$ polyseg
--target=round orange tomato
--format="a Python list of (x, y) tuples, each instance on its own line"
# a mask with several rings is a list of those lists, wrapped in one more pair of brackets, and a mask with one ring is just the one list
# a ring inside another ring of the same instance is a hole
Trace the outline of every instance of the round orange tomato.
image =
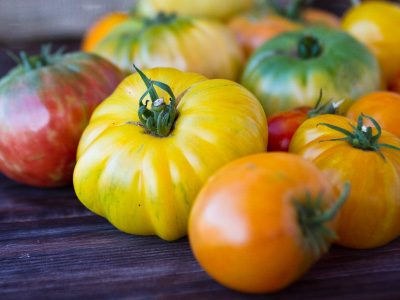
[(310, 162), (296, 155), (280, 152), (251, 155), (229, 163), (210, 178), (203, 187), (195, 201), (189, 218), (189, 240), (195, 257), (208, 274), (223, 285), (242, 292), (255, 293), (273, 292), (284, 288), (304, 274), (311, 266), (328, 248), (332, 241), (334, 222), (327, 220), (333, 218), (345, 196), (338, 199), (338, 190), (317, 167)]
[[(398, 112), (400, 111), (400, 94), (386, 91), (381, 91), (368, 94), (362, 97), (353, 104), (349, 109), (346, 116), (353, 121), (357, 121), (358, 116), (362, 113), (372, 117), (378, 122), (382, 129), (392, 133), (400, 138), (400, 129)], [(369, 126), (373, 126), (372, 121), (364, 119), (364, 125)]]
[(81, 50), (87, 52), (92, 52), (97, 44), (114, 28), (119, 24), (128, 19), (129, 15), (127, 12), (113, 12), (104, 16), (95, 22), (88, 30), (85, 34), (82, 41)]
[[(291, 141), (289, 151), (310, 160), (326, 174), (334, 182), (348, 181), (352, 188), (348, 199), (338, 214), (337, 224), (338, 244), (348, 247), (361, 249), (377, 247), (385, 244), (400, 236), (400, 140), (392, 134), (381, 130), (375, 120), (375, 128), (363, 126), (363, 116), (356, 123), (343, 116), (331, 115), (320, 115), (305, 121), (296, 131)], [(335, 130), (332, 126), (336, 126)]]

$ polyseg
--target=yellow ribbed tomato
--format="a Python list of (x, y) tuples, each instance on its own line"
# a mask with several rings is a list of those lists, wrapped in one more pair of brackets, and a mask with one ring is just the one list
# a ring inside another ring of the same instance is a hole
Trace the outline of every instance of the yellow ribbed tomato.
[(204, 19), (160, 14), (152, 20), (138, 17), (132, 17), (115, 27), (99, 44), (95, 46), (93, 52), (108, 59), (128, 73), (133, 73), (132, 63), (143, 69), (158, 67), (172, 67), (183, 71), (199, 73), (209, 78), (221, 78), (233, 80), (237, 80), (243, 64), (243, 54), (233, 35), (225, 25), (216, 21)]
[(399, 28), (400, 24), (400, 5), (395, 3), (390, 3), (383, 1), (366, 1), (358, 5), (353, 7), (344, 15), (343, 19), (342, 28), (351, 34), (366, 45), (377, 57), (382, 68), (384, 78), (389, 84), (394, 75), (400, 71), (400, 56), (399, 52), (400, 46), (400, 31), (394, 28)]
[(139, 0), (138, 7), (138, 11), (146, 15), (154, 15), (161, 11), (169, 13), (178, 13), (178, 15), (207, 17), (219, 19), (225, 19), (235, 14), (250, 8), (254, 1), (254, 0), (197, 0)]
[[(76, 167), (74, 173), (74, 185), (77, 196), (84, 205), (94, 212), (105, 217), (120, 230), (133, 234), (148, 235), (155, 234), (166, 240), (174, 240), (187, 234), (188, 215), (193, 201), (199, 190), (211, 174), (227, 162), (246, 155), (266, 151), (267, 141), (267, 124), (265, 114), (257, 99), (247, 90), (237, 83), (221, 79), (210, 80), (198, 74), (184, 72), (170, 68), (155, 68), (144, 72), (157, 87), (149, 90), (152, 104), (145, 106), (141, 98), (148, 88), (141, 77), (143, 73), (136, 73), (126, 78), (111, 96), (96, 109), (81, 139), (78, 150)], [(171, 87), (170, 94), (158, 87), (161, 82)], [(168, 104), (159, 99), (168, 97), (172, 99)], [(165, 107), (164, 111), (160, 112), (160, 107)], [(170, 128), (169, 134), (164, 128)]]
[[(310, 160), (330, 177), (332, 182), (347, 181), (351, 184), (351, 193), (339, 213), (337, 223), (338, 244), (353, 248), (369, 248), (381, 246), (400, 236), (400, 148), (400, 140), (389, 132), (381, 131), (378, 123), (370, 117), (359, 117), (357, 124), (346, 117), (334, 115), (320, 115), (305, 121), (296, 131), (291, 141), (289, 151)], [(374, 124), (375, 128), (363, 126), (363, 118), (367, 118)], [(331, 126), (336, 126), (340, 131), (336, 130)]]

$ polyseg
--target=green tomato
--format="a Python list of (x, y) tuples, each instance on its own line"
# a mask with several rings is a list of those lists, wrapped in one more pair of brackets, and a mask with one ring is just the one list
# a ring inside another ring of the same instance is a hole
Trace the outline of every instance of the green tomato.
[(366, 94), (380, 89), (380, 69), (376, 57), (363, 45), (348, 34), (340, 30), (318, 27), (314, 27), (280, 35), (263, 44), (250, 58), (241, 79), (241, 83), (256, 95), (263, 107), (267, 116), (273, 113), (290, 109), (300, 106), (313, 106), (318, 98), (321, 88), (324, 94), (322, 101), (332, 100), (337, 101), (344, 99), (339, 112), (345, 112), (355, 100)]

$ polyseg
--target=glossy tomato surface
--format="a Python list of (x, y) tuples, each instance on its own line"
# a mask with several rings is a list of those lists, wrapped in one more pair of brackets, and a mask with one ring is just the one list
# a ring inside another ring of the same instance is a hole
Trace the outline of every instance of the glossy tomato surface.
[(377, 56), (383, 71), (382, 75), (386, 83), (390, 84), (396, 74), (400, 72), (400, 57), (398, 49), (400, 48), (400, 30), (396, 30), (400, 25), (400, 3), (390, 3), (387, 1), (362, 1), (360, 5), (353, 6), (343, 17), (342, 28), (351, 34), (363, 43)]
[(76, 159), (76, 153), (79, 140), (95, 107), (111, 94), (122, 79), (124, 75), (119, 69), (107, 61), (95, 55), (78, 52), (61, 56), (49, 65), (36, 69), (25, 71), (22, 65), (14, 69), (0, 81), (0, 171), (12, 179), (30, 185), (48, 187), (67, 185), (72, 183), (72, 175)]
[[(255, 94), (262, 104), (267, 116), (277, 112), (291, 109), (300, 106), (312, 106), (317, 98), (321, 88), (324, 92), (323, 103), (328, 100), (327, 95), (335, 100), (345, 99), (340, 108), (340, 113), (345, 112), (353, 102), (363, 95), (380, 89), (380, 71), (378, 62), (375, 56), (362, 44), (348, 34), (343, 31), (320, 27), (322, 28), (307, 28), (299, 31), (281, 34), (262, 45), (249, 59), (241, 79), (242, 84)], [(307, 57), (300, 55), (300, 41), (305, 39), (313, 39), (318, 50), (311, 56)]]
[[(84, 132), (78, 148), (78, 159), (74, 174), (74, 185), (77, 196), (84, 205), (94, 212), (105, 217), (120, 230), (133, 234), (148, 235), (157, 235), (166, 240), (175, 240), (187, 234), (187, 221), (191, 206), (200, 188), (211, 174), (227, 162), (246, 155), (265, 151), (267, 144), (267, 124), (265, 115), (257, 99), (248, 91), (237, 83), (223, 79), (210, 80), (198, 74), (184, 72), (170, 68), (155, 68), (143, 72), (150, 78), (164, 83), (170, 86), (177, 100), (177, 118), (169, 135), (161, 137), (148, 132), (139, 121), (138, 113), (140, 97), (148, 90), (137, 72), (130, 76), (120, 84), (114, 93), (95, 110), (88, 126)], [(157, 87), (158, 96), (168, 99), (169, 95)]]
[[(349, 109), (346, 116), (353, 121), (357, 121), (358, 116), (362, 113), (372, 117), (377, 121), (383, 130), (390, 132), (400, 138), (400, 94), (386, 91), (381, 91), (368, 94), (362, 97), (353, 104)], [(372, 122), (369, 120), (364, 120), (364, 124), (368, 126), (372, 126)]]
[[(347, 141), (342, 140), (334, 141), (328, 140), (344, 138), (344, 134), (321, 124), (331, 124), (352, 132), (356, 123), (343, 116), (329, 115), (322, 115), (307, 120), (298, 128), (291, 141), (289, 151), (299, 155), (311, 161), (319, 168), (334, 182), (348, 181), (351, 185), (351, 191), (349, 197), (338, 214), (337, 226), (338, 244), (352, 248), (371, 248), (384, 245), (400, 235), (400, 151), (383, 147), (379, 148), (384, 158), (377, 151), (355, 148)], [(383, 131), (377, 142), (400, 147), (400, 140), (390, 132)], [(378, 134), (374, 128), (373, 135)]]
[(288, 151), (291, 139), (294, 133), (297, 129), (303, 122), (309, 118), (307, 113), (313, 108), (309, 107), (301, 107), (295, 109), (276, 113), (269, 116), (268, 119), (268, 151)]
[[(309, 238), (300, 225), (300, 218), (295, 201), (305, 204), (309, 199), (312, 204), (322, 194), (320, 212), (330, 208), (337, 199), (337, 190), (314, 164), (293, 154), (275, 152), (247, 156), (232, 162), (222, 168), (208, 180), (198, 195), (191, 211), (189, 223), (189, 240), (195, 257), (208, 274), (223, 285), (242, 292), (253, 293), (268, 293), (283, 289), (304, 274), (326, 249), (314, 252)], [(333, 239), (321, 236), (327, 248)], [(334, 223), (326, 222), (327, 228), (333, 229)]]

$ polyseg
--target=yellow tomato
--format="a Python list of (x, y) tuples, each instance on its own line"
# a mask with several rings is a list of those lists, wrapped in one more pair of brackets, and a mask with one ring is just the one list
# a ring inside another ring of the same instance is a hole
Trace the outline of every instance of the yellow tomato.
[(400, 29), (400, 5), (381, 1), (366, 1), (361, 4), (350, 9), (343, 18), (342, 28), (364, 43), (377, 56), (383, 71), (383, 77), (386, 82), (390, 82), (391, 78), (400, 70)]
[[(199, 190), (210, 175), (227, 162), (246, 155), (265, 151), (267, 142), (267, 124), (265, 114), (257, 99), (247, 90), (240, 85), (231, 81), (219, 79), (210, 80), (198, 74), (182, 72), (171, 68), (158, 68), (145, 71), (146, 75), (154, 81), (162, 82), (170, 86), (176, 98), (176, 119), (169, 134), (165, 136), (159, 136), (145, 128), (138, 115), (140, 99), (147, 89), (138, 73), (129, 76), (121, 83), (114, 93), (95, 110), (88, 126), (84, 132), (78, 148), (77, 163), (74, 173), (74, 185), (77, 196), (84, 205), (94, 212), (105, 217), (120, 230), (133, 234), (148, 235), (155, 234), (166, 240), (174, 240), (187, 234), (187, 224), (189, 212), (193, 201)], [(166, 99), (170, 97), (166, 92), (157, 87), (158, 96)]]
[(198, 73), (209, 78), (221, 78), (233, 80), (237, 80), (243, 65), (243, 54), (233, 35), (225, 25), (217, 21), (191, 17), (178, 17), (171, 15), (161, 14), (151, 20), (136, 16), (130, 18), (116, 27), (94, 48), (93, 52), (109, 60), (128, 73), (133, 73), (132, 62), (141, 69), (146, 69), (158, 67), (172, 67), (184, 71)]
[(250, 8), (254, 1), (254, 0), (197, 0), (139, 0), (138, 7), (138, 11), (146, 15), (154, 15), (161, 11), (168, 13), (178, 13), (179, 15), (194, 16), (207, 17), (221, 19), (225, 19), (239, 12)]

